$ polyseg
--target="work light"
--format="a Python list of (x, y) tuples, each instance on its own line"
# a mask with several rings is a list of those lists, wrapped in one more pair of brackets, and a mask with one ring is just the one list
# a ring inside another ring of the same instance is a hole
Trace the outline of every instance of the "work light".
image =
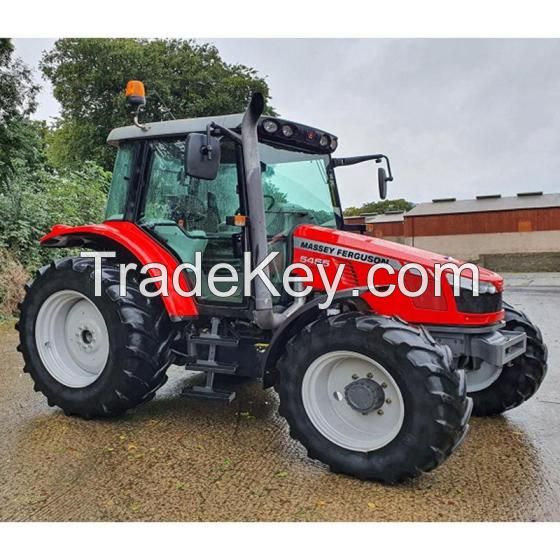
[(282, 126), (282, 133), (285, 137), (289, 138), (293, 136), (294, 134), (294, 130), (291, 126), (286, 124)]
[(268, 133), (272, 134), (276, 133), (278, 129), (278, 125), (275, 121), (271, 120), (265, 120), (262, 125), (264, 130)]

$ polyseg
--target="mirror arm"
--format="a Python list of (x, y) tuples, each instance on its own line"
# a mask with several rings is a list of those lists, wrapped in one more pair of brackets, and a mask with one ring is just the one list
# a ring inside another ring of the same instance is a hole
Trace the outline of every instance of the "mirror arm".
[[(384, 159), (386, 163), (388, 175), (386, 180), (389, 182), (393, 181), (394, 177), (393, 179), (390, 163), (389, 158), (385, 155), (381, 155), (381, 159)], [(377, 160), (378, 162), (380, 161), (378, 160)]]
[(211, 134), (211, 125), (207, 125), (206, 130), (206, 145), (203, 145), (200, 149), (201, 153), (206, 156), (209, 161), (212, 160), (212, 151), (213, 151), (210, 140)]
[(242, 143), (241, 135), (237, 133), (230, 129), (223, 127), (213, 122), (207, 127), (207, 135), (214, 132), (214, 136), (220, 134), (227, 137), (232, 140), (238, 144)]
[(371, 155), (357, 156), (342, 158), (332, 158), (332, 166), (335, 167), (348, 166), (353, 165), (367, 161), (374, 160), (379, 160), (385, 157), (387, 157), (382, 154), (375, 154)]
[(333, 168), (353, 165), (364, 162), (374, 160), (378, 163), (381, 163), (382, 160), (385, 160), (387, 166), (387, 170), (388, 174), (387, 181), (393, 181), (393, 178), (389, 159), (386, 155), (382, 154), (373, 154), (371, 155), (357, 156), (342, 158), (332, 158), (331, 163)]

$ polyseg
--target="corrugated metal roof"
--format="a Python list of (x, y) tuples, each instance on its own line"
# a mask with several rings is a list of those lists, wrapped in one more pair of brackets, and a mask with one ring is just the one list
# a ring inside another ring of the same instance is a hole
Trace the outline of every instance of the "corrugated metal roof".
[(532, 195), (521, 193), (521, 196), (513, 196), (497, 198), (482, 198), (463, 200), (422, 203), (417, 204), (407, 215), (411, 217), (432, 215), (465, 213), (532, 209), (541, 208), (560, 207), (560, 193), (542, 194), (536, 194)]
[(398, 213), (394, 213), (378, 214), (374, 216), (366, 217), (364, 222), (367, 224), (385, 223), (400, 222), (404, 222), (404, 212), (400, 212)]

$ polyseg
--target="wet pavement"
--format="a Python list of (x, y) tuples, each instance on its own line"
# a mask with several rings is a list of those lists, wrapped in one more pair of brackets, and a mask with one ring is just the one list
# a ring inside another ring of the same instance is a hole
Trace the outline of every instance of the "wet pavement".
[(284, 420), (278, 416), (276, 395), (253, 384), (238, 389), (238, 398), (230, 405), (186, 400), (178, 396), (186, 378), (173, 372), (168, 382), (153, 401), (118, 420), (89, 422), (64, 416), (59, 410), (48, 407), (43, 396), (34, 392), (15, 349), (17, 337), (12, 324), (0, 324), (0, 520), (189, 520), (345, 521), (350, 520), (466, 520), (471, 521), (560, 520), (560, 335), (557, 328), (560, 311), (560, 290), (554, 287), (537, 289), (514, 287), (507, 299), (524, 310), (541, 326), (550, 351), (549, 373), (538, 394), (531, 401), (499, 418), (471, 420), (471, 430), (463, 446), (440, 468), (413, 481), (392, 488), (330, 473), (324, 465), (308, 459), (302, 447), (289, 438)]

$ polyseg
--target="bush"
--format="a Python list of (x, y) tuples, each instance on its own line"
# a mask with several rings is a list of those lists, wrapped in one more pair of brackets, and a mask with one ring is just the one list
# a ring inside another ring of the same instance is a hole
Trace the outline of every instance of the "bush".
[(32, 173), (21, 172), (10, 182), (9, 187), (0, 190), (0, 256), (1, 260), (0, 277), (0, 317), (11, 317), (17, 312), (17, 303), (23, 298), (23, 288), (28, 276), (41, 266), (69, 252), (43, 248), (39, 244), (39, 239), (56, 223), (72, 225), (91, 223), (99, 223), (103, 218), (108, 188), (111, 175), (95, 164), (87, 162), (81, 170), (56, 170), (44, 168)]
[(0, 193), (0, 249), (6, 249), (29, 271), (34, 270), (52, 259), (57, 254), (53, 250), (41, 248), (38, 241), (55, 224), (76, 225), (90, 223), (99, 223), (103, 217), (111, 174), (95, 164), (87, 161), (81, 170), (52, 170), (44, 169), (32, 174), (20, 174), (14, 179), (9, 188)]
[(24, 286), (28, 279), (28, 274), (24, 267), (6, 250), (0, 249), (0, 319), (12, 317), (17, 313), (17, 304), (23, 299), (24, 293)]

